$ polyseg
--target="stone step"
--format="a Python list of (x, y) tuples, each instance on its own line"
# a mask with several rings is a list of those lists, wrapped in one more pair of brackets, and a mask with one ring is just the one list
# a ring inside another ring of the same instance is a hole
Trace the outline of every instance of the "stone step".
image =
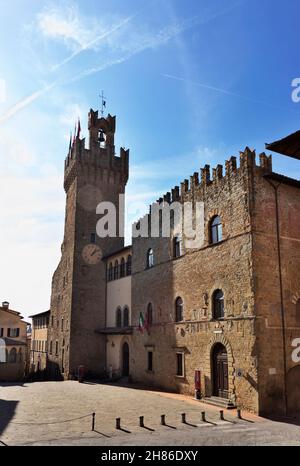
[(230, 400), (218, 397), (213, 396), (211, 397), (206, 397), (201, 400), (202, 401), (205, 403), (221, 407), (225, 409), (232, 409), (236, 408), (236, 405)]

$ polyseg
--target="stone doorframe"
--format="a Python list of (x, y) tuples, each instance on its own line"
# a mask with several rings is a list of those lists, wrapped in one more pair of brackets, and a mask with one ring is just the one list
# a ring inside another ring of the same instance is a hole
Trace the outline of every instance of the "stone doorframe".
[(228, 361), (228, 397), (231, 401), (235, 402), (236, 398), (235, 391), (234, 378), (235, 380), (234, 371), (234, 360), (232, 351), (231, 347), (229, 343), (222, 334), (214, 334), (210, 340), (207, 351), (205, 356), (203, 369), (204, 375), (203, 373), (204, 381), (203, 379), (204, 394), (202, 394), (206, 397), (212, 396), (212, 354), (214, 346), (218, 343), (220, 343), (226, 348)]

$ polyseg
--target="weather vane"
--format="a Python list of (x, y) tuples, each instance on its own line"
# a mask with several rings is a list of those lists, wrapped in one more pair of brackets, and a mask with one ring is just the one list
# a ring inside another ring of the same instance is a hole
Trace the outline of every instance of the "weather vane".
[(104, 91), (102, 91), (102, 92), (99, 96), (101, 99), (101, 114), (103, 118), (104, 115), (104, 109), (106, 109), (106, 97), (104, 95)]

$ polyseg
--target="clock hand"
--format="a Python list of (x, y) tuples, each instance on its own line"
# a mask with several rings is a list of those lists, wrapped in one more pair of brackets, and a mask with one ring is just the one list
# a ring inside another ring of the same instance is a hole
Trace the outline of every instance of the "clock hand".
[(93, 256), (98, 250), (96, 247), (93, 252), (92, 251), (91, 256)]

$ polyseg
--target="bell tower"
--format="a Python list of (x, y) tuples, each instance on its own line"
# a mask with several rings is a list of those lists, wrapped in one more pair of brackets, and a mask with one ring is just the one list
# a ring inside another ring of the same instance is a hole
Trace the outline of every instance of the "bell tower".
[(96, 225), (100, 217), (95, 211), (100, 202), (110, 202), (114, 204), (117, 215), (117, 225), (119, 225), (119, 213), (123, 214), (123, 203), (120, 204), (120, 195), (125, 195), (125, 187), (128, 179), (129, 151), (121, 148), (119, 157), (115, 155), (114, 139), (116, 126), (116, 116), (98, 117), (98, 112), (91, 109), (88, 116), (89, 148), (85, 148), (85, 139), (81, 139), (79, 132), (70, 146), (65, 162), (64, 179), (64, 187), (66, 195), (65, 225), (61, 259), (52, 279), (51, 312), (48, 340), (49, 368), (53, 377), (60, 376), (66, 379), (76, 375), (79, 365), (83, 365), (89, 373), (100, 376), (105, 370), (105, 336), (99, 335), (96, 330), (105, 327), (106, 270), (102, 257), (124, 247), (124, 232), (118, 228), (116, 237), (97, 237)]

